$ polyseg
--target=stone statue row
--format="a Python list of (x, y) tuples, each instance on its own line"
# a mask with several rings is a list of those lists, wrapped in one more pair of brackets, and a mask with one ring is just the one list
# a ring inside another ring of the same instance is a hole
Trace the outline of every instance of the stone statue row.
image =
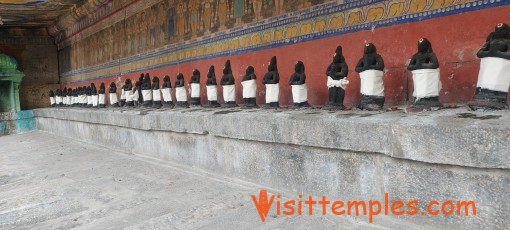
[[(473, 109), (501, 109), (509, 107), (506, 100), (510, 83), (510, 27), (506, 24), (499, 23), (477, 54), (481, 61), (476, 91), (472, 101), (467, 104)], [(117, 89), (115, 83), (111, 82), (108, 95), (111, 106), (132, 106), (139, 105), (157, 107), (178, 107), (201, 106), (200, 89), (200, 72), (195, 69), (189, 83), (191, 98), (188, 105), (188, 95), (183, 74), (179, 73), (174, 84), (176, 103), (173, 103), (171, 79), (168, 75), (163, 78), (163, 83), (160, 89), (159, 78), (155, 76), (151, 79), (148, 73), (142, 74), (134, 86), (130, 79), (126, 79), (121, 90), (120, 101), (117, 97)], [(411, 59), (407, 67), (412, 73), (414, 86), (413, 95), (415, 99), (410, 111), (419, 111), (443, 106), (439, 101), (439, 94), (441, 87), (439, 61), (432, 49), (432, 44), (425, 38), (421, 38), (418, 43), (418, 51)], [(376, 46), (369, 42), (364, 49), (363, 57), (358, 61), (355, 71), (359, 73), (361, 81), (360, 91), (362, 95), (359, 108), (365, 110), (378, 110), (382, 109), (385, 99), (383, 79), (384, 73), (384, 60), (377, 52)], [(61, 90), (50, 91), (50, 99), (52, 106), (75, 106), (104, 108), (106, 104), (106, 97), (105, 86), (102, 82), (98, 91), (93, 83), (87, 86)], [(343, 104), (345, 90), (349, 83), (347, 79), (348, 67), (342, 54), (342, 46), (337, 46), (331, 63), (326, 71), (329, 94), (327, 103), (324, 109), (333, 110), (341, 110), (345, 108)], [(214, 66), (209, 67), (206, 84), (208, 104), (203, 107), (237, 107), (235, 95), (235, 79), (232, 73), (230, 60), (226, 61), (220, 84), (223, 89), (224, 104), (220, 105), (218, 101), (217, 85)], [(304, 62), (298, 61), (288, 83), (292, 88), (293, 103), (295, 108), (309, 107)], [(280, 79), (277, 66), (277, 60), (274, 55), (269, 63), (267, 72), (264, 76), (262, 82), (266, 88), (265, 103), (264, 108), (279, 108), (279, 85)], [(242, 81), (242, 93), (246, 108), (256, 108), (256, 91), (257, 87), (256, 78), (253, 66), (248, 66)]]

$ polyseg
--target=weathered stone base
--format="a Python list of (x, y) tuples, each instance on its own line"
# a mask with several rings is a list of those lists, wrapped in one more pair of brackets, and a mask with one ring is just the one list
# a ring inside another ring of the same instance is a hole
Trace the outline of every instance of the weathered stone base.
[(384, 95), (383, 97), (377, 96), (362, 95), (362, 97), (360, 103), (359, 108), (363, 110), (374, 111), (382, 110), (385, 100)]
[[(389, 194), (390, 202), (395, 200), (428, 202), (432, 200), (444, 201), (473, 200), (477, 206), (477, 216), (389, 216), (394, 219), (409, 221), (423, 227), (438, 228), (486, 228), (503, 229), (510, 224), (507, 215), (510, 210), (508, 187), (510, 180), (510, 159), (507, 154), (510, 147), (510, 113), (494, 113), (490, 119), (476, 119), (476, 114), (468, 118), (461, 118), (457, 115), (466, 109), (447, 110), (417, 115), (347, 111), (334, 113), (318, 110), (311, 113), (295, 110), (269, 112), (265, 110), (254, 111), (230, 110), (165, 110), (151, 111), (129, 110), (99, 110), (58, 108), (35, 110), (38, 126), (40, 130), (127, 152), (148, 156), (253, 182), (288, 193), (334, 197), (343, 200), (383, 200), (385, 192)], [(420, 211), (425, 211), (426, 206), (420, 206)]]
[(13, 112), (0, 112), (0, 136), (36, 130), (36, 121), (33, 115), (32, 110), (23, 110), (25, 111)]
[(506, 109), (509, 107), (507, 103), (507, 99), (508, 93), (489, 90), (478, 87), (475, 92), (475, 94), (472, 101), (468, 102), (468, 106), (473, 110), (499, 110)]

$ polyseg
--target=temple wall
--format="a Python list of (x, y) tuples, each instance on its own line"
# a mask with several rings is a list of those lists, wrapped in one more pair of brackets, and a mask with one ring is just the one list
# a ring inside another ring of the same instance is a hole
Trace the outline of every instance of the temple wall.
[[(49, 108), (34, 110), (38, 129), (63, 137), (71, 138), (91, 144), (149, 158), (163, 164), (175, 164), (214, 174), (220, 174), (236, 180), (255, 184), (274, 193), (286, 194), (292, 197), (296, 194), (333, 197), (342, 200), (379, 200), (388, 192), (391, 202), (395, 200), (420, 200), (419, 210), (425, 212), (428, 201), (435, 200), (442, 202), (447, 201), (472, 200), (476, 202), (477, 216), (452, 215), (374, 216), (374, 228), (384, 219), (389, 222), (407, 223), (412, 228), (435, 229), (503, 229), (510, 224), (507, 217), (510, 210), (508, 187), (510, 176), (508, 152), (510, 148), (510, 115), (504, 111), (487, 113), (477, 112), (466, 118), (459, 116), (467, 111), (461, 108), (405, 116), (400, 113), (381, 113), (344, 111), (340, 112), (287, 110), (278, 112), (271, 112), (267, 110), (212, 110), (208, 109), (136, 110), (112, 109)], [(366, 217), (353, 217), (354, 222), (368, 222)]]
[(49, 107), (48, 94), (48, 90), (59, 88), (58, 53), (57, 48), (52, 37), (43, 29), (26, 30), (22, 29), (9, 29), (0, 31), (0, 53), (6, 54), (15, 58), (18, 64), (18, 69), (25, 74), (20, 86), (20, 105), (22, 110), (27, 110), (36, 108)]
[[(351, 83), (347, 89), (345, 102), (349, 105), (357, 104), (360, 97), (359, 89), (360, 79), (354, 68), (362, 53), (365, 42), (375, 43), (386, 64), (384, 81), (387, 104), (403, 104), (412, 99), (412, 77), (405, 67), (407, 62), (416, 51), (417, 41), (422, 37), (429, 38), (440, 61), (442, 88), (439, 99), (444, 103), (464, 103), (471, 99), (476, 85), (479, 63), (476, 53), (497, 23), (507, 22), (510, 8), (505, 1), (435, 0), (415, 0), (409, 1), (395, 0), (329, 1), (325, 3), (321, 1), (254, 1), (253, 10), (243, 1), (149, 1), (115, 1), (100, 8), (72, 27), (59, 41), (60, 73), (62, 86), (73, 87), (96, 82), (116, 82), (119, 88), (126, 78), (138, 79), (140, 73), (148, 72), (153, 76), (169, 75), (174, 83), (178, 72), (183, 72), (188, 83), (194, 68), (201, 71), (203, 85), (209, 65), (215, 65), (217, 80), (222, 76), (221, 71), (227, 58), (231, 60), (237, 88), (237, 99), (241, 99), (241, 79), (248, 64), (253, 66), (258, 77), (257, 102), (263, 104), (265, 92), (261, 80), (267, 69), (267, 63), (273, 55), (277, 56), (281, 80), (281, 90), (280, 103), (286, 105), (292, 102), (290, 87), (287, 82), (293, 72), (295, 62), (300, 60), (305, 63), (310, 104), (324, 105), (327, 95), (325, 70), (331, 61), (336, 46), (342, 45), (349, 68), (349, 79)], [(205, 103), (205, 87), (202, 87), (203, 103)]]

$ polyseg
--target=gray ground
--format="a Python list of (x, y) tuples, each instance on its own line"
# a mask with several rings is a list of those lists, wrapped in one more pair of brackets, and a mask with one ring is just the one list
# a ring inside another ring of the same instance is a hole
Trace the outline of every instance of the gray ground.
[(403, 226), (390, 220), (379, 220), (380, 224), (368, 224), (349, 217), (331, 216), (303, 216), (299, 217), (271, 216), (262, 224), (250, 197), (251, 193), (256, 195), (262, 186), (209, 174), (205, 172), (151, 159), (114, 151), (41, 132), (27, 133), (0, 137), (0, 229), (67, 229), (72, 228), (95, 229), (117, 229), (122, 228), (145, 229), (328, 229), (365, 229), (378, 228), (382, 225), (389, 226)]

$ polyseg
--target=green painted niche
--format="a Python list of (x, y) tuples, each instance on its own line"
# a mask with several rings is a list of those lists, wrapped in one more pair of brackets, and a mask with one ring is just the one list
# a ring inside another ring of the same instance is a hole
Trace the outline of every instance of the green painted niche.
[(12, 57), (4, 54), (0, 54), (0, 112), (20, 111), (19, 88), (21, 82), (24, 74), (17, 69), (17, 64), (16, 60)]

